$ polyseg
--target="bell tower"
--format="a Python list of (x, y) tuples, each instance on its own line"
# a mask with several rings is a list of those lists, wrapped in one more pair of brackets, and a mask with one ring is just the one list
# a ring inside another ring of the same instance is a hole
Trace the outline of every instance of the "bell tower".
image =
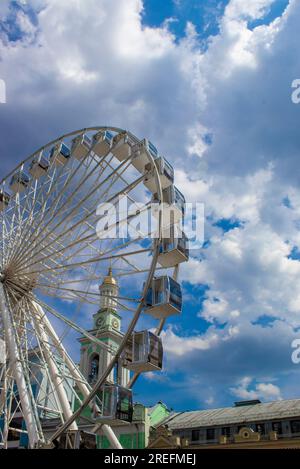
[(94, 315), (94, 328), (99, 331), (110, 330), (120, 332), (121, 326), (121, 319), (117, 312), (118, 302), (117, 304), (117, 299), (119, 291), (118, 285), (115, 279), (112, 274), (112, 268), (110, 268), (108, 274), (104, 279), (102, 284), (99, 288), (100, 292), (100, 308), (98, 312)]
[[(119, 287), (117, 282), (113, 275), (112, 268), (110, 268), (102, 283), (99, 287), (100, 295), (100, 308), (93, 316), (93, 329), (88, 332), (105, 344), (106, 348), (100, 346), (86, 337), (80, 338), (81, 348), (81, 354), (80, 367), (81, 371), (87, 380), (92, 384), (104, 373), (117, 350), (123, 338), (121, 330), (121, 318), (118, 312), (118, 301)], [(130, 371), (121, 367), (111, 372), (106, 382), (118, 384), (126, 387), (130, 379)]]

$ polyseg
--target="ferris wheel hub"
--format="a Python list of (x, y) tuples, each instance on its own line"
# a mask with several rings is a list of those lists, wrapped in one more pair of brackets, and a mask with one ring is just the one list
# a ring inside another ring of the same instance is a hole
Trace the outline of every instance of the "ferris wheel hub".
[(35, 276), (29, 272), (19, 273), (15, 266), (13, 264), (9, 264), (3, 268), (0, 273), (0, 282), (11, 289), (15, 294), (17, 300), (31, 292), (36, 286), (36, 280), (37, 280)]

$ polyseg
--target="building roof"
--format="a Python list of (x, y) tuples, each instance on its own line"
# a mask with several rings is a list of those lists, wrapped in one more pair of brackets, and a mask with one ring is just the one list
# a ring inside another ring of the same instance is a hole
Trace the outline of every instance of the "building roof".
[(150, 418), (151, 426), (156, 427), (160, 424), (169, 416), (171, 411), (168, 408), (163, 402), (159, 401), (157, 404), (152, 407), (148, 408), (148, 414)]
[(160, 424), (167, 425), (171, 430), (184, 429), (189, 429), (202, 427), (223, 426), (234, 424), (241, 424), (253, 422), (261, 422), (269, 420), (278, 420), (282, 419), (300, 417), (300, 398), (293, 400), (285, 400), (266, 403), (262, 403), (254, 405), (238, 406), (230, 408), (225, 408), (197, 411), (173, 413)]

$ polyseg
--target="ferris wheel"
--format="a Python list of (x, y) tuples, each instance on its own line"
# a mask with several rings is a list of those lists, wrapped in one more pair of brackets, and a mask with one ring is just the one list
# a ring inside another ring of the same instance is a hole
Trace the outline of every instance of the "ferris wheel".
[[(132, 388), (141, 373), (161, 370), (163, 350), (160, 335), (168, 317), (180, 314), (182, 309), (182, 294), (178, 278), (179, 265), (188, 260), (188, 242), (182, 230), (185, 202), (184, 197), (174, 185), (174, 169), (148, 139), (139, 140), (131, 133), (118, 128), (94, 127), (69, 133), (44, 146), (20, 164), (0, 183), (0, 448), (8, 449), (11, 439), (18, 439), (24, 447), (34, 448), (51, 447), (62, 439), (68, 447), (78, 447), (79, 421), (84, 410), (89, 408), (89, 422), (104, 432), (113, 448), (122, 448), (112, 429), (116, 422), (130, 423), (133, 419)], [(99, 306), (99, 296), (106, 306), (117, 309), (125, 324), (125, 331), (120, 335), (117, 347), (113, 347), (85, 328), (87, 314)], [(106, 353), (107, 364), (102, 375), (85, 376), (72, 358), (67, 346), (69, 334), (80, 334)], [(50, 419), (58, 422), (50, 437), (45, 429)], [(120, 380), (119, 368), (127, 370), (126, 382)]]

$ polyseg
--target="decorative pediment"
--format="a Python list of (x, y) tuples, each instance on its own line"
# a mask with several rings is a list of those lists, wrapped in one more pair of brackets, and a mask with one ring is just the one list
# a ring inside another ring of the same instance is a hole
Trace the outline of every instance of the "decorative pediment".
[(180, 437), (174, 436), (173, 436), (171, 431), (165, 426), (160, 426), (152, 432), (149, 443), (148, 448), (158, 448), (158, 449), (162, 448), (166, 449), (171, 448), (180, 448), (181, 446), (181, 441)]
[(239, 431), (237, 435), (234, 436), (235, 442), (238, 443), (243, 443), (247, 441), (251, 442), (256, 441), (260, 441), (260, 437), (261, 437), (260, 433), (252, 431), (254, 430), (248, 427), (242, 427)]

